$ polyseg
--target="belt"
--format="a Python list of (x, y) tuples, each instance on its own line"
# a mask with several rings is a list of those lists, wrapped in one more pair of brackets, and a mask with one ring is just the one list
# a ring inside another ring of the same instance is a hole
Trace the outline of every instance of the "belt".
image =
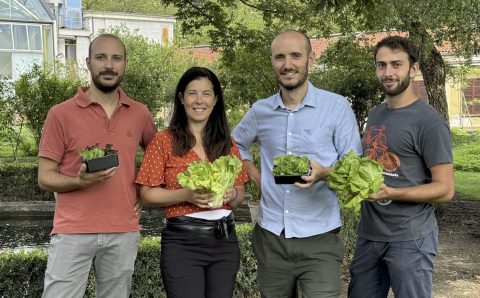
[(217, 220), (208, 220), (196, 218), (185, 216), (180, 216), (168, 218), (166, 224), (166, 229), (168, 230), (186, 234), (195, 236), (219, 239), (225, 238), (228, 239), (230, 234), (235, 231), (235, 222), (232, 215), (227, 216)]

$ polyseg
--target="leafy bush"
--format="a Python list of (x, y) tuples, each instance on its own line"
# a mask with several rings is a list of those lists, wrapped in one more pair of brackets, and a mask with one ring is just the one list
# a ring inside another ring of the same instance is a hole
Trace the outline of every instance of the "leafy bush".
[[(46, 268), (47, 257), (47, 253), (46, 249), (37, 249), (30, 251), (10, 252), (0, 252), (0, 293), (0, 297), (40, 297), (43, 290), (44, 273)], [(132, 281), (132, 297), (165, 297), (165, 293), (161, 279), (160, 272), (160, 237), (144, 237), (141, 240), (135, 266), (135, 270)], [(237, 281), (235, 291), (236, 297), (258, 297), (258, 289), (256, 285), (256, 263), (251, 250), (250, 236), (252, 228), (251, 224), (241, 224), (237, 226), (237, 232), (241, 249), (241, 261), (240, 270), (237, 276)], [(86, 292), (85, 297), (95, 297), (93, 271), (91, 269)]]
[(340, 237), (343, 239), (345, 247), (345, 254), (346, 260), (350, 260), (353, 256), (356, 244), (357, 234), (357, 229), (359, 222), (360, 218), (360, 214), (351, 208), (341, 208), (342, 227), (340, 233)]
[(459, 146), (459, 147), (454, 149), (453, 154), (454, 162), (454, 166), (455, 170), (470, 172), (480, 172), (480, 158), (479, 160), (480, 152), (480, 143), (476, 144), (472, 144)]
[(455, 170), (470, 172), (480, 172), (480, 159), (478, 158), (480, 155), (480, 131), (469, 131), (452, 128), (452, 142), (453, 150), (454, 166)]
[(256, 280), (256, 274), (257, 268), (256, 261), (254, 257), (252, 249), (251, 236), (253, 228), (252, 224), (241, 224), (236, 226), (237, 235), (241, 253), (240, 266), (239, 272), (237, 274), (236, 284), (234, 294), (235, 297), (259, 297), (259, 293), (258, 286)]
[(18, 109), (16, 113), (23, 116), (28, 120), (27, 125), (32, 131), (36, 144), (38, 144), (40, 139), (41, 130), (49, 109), (53, 106), (70, 98), (76, 93), (78, 88), (81, 84), (79, 77), (65, 65), (57, 64), (55, 68), (52, 66), (41, 66), (35, 63), (31, 70), (25, 73), (14, 83), (15, 93), (19, 104), (17, 105)]
[(2, 277), (0, 280), (0, 297), (40, 297), (43, 290), (43, 280), (47, 258), (45, 250), (37, 249), (39, 250), (27, 251), (29, 252), (22, 251), (14, 253), (12, 252), (0, 252), (0, 276)]
[(30, 158), (32, 159), (18, 163), (12, 163), (4, 160), (0, 160), (0, 201), (37, 201), (52, 200), (53, 197), (52, 193), (42, 191), (39, 187), (37, 182), (38, 170), (38, 163), (36, 158)]
[(467, 130), (463, 130), (459, 128), (452, 128), (451, 130), (452, 144), (453, 148), (472, 143), (475, 143), (480, 144), (480, 130), (473, 130), (471, 131)]
[[(43, 290), (43, 282), (47, 259), (47, 250), (42, 248), (32, 250), (16, 252), (8, 251), (0, 252), (0, 297), (40, 297)], [(132, 283), (132, 297), (165, 297), (160, 270), (160, 237), (143, 237), (140, 242)], [(241, 252), (240, 267), (237, 277), (234, 293), (234, 297), (259, 297), (258, 286), (256, 282), (256, 262), (252, 250), (251, 235), (253, 226), (249, 224), (237, 224), (237, 233)], [(345, 240), (347, 260), (352, 255), (356, 239), (356, 227), (358, 223), (358, 215), (350, 210), (342, 210), (343, 226), (340, 236)], [(85, 297), (95, 297), (93, 270), (92, 268), (88, 281)]]
[(372, 48), (361, 45), (366, 43), (362, 40), (358, 40), (357, 37), (348, 36), (340, 39), (325, 50), (317, 61), (321, 71), (316, 71), (311, 74), (311, 78), (312, 83), (320, 88), (328, 90), (342, 95), (348, 98), (352, 105), (352, 108), (355, 114), (361, 134), (365, 125), (369, 110), (382, 101), (379, 85), (375, 76), (375, 71), (371, 61), (373, 56)]

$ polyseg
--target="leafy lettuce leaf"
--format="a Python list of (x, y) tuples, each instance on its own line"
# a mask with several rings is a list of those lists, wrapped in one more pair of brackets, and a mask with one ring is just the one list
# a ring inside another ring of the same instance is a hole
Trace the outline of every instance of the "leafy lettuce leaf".
[(195, 161), (189, 164), (187, 171), (177, 174), (177, 180), (182, 187), (186, 187), (194, 191), (206, 193), (211, 193), (215, 194), (215, 200), (209, 203), (209, 206), (213, 208), (218, 208), (222, 206), (223, 202), (223, 196), (226, 190), (233, 187), (235, 181), (242, 168), (242, 162), (237, 157), (227, 156), (221, 156), (212, 163), (205, 161)]
[(348, 208), (353, 208), (357, 213), (360, 209), (361, 201), (367, 198), (370, 194), (378, 191), (384, 180), (382, 173), (384, 165), (367, 157), (359, 157), (352, 149), (343, 159), (336, 162), (334, 171), (331, 172), (326, 182), (330, 188), (337, 191), (341, 197), (346, 197), (347, 199), (341, 203)]

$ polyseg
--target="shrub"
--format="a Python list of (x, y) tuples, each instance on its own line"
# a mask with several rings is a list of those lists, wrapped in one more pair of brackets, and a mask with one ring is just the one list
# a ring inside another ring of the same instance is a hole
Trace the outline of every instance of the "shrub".
[(480, 156), (480, 131), (471, 131), (461, 130), (457, 128), (452, 128), (452, 142), (453, 150), (454, 166), (455, 170), (470, 172), (480, 172), (480, 159), (477, 157)]
[(454, 166), (455, 170), (470, 172), (480, 172), (480, 143), (476, 144), (472, 144), (459, 146), (459, 147), (454, 149), (453, 154), (454, 162)]
[(235, 297), (259, 297), (258, 293), (258, 286), (256, 280), (256, 273), (257, 269), (256, 262), (252, 251), (251, 234), (254, 227), (250, 224), (239, 224), (236, 228), (241, 255), (240, 263), (240, 267), (239, 271), (237, 275), (236, 284), (234, 294)]
[[(15, 252), (9, 251), (2, 253), (0, 250), (0, 277), (0, 297), (40, 297), (43, 290), (44, 273), (46, 268), (47, 257), (47, 253), (46, 249), (34, 249), (36, 250)], [(132, 290), (131, 297), (166, 297), (161, 279), (160, 272), (160, 237), (145, 237), (141, 239), (132, 282)], [(241, 248), (241, 261), (240, 270), (238, 274), (235, 292), (236, 297), (254, 297), (257, 290), (255, 279), (256, 277), (256, 264), (251, 249), (250, 236), (252, 228), (251, 224), (239, 224), (237, 227), (237, 232)], [(93, 270), (92, 268), (88, 281), (85, 297), (95, 297)]]
[(480, 132), (479, 130), (467, 131), (469, 130), (464, 130), (457, 128), (452, 128), (451, 130), (452, 144), (453, 148), (455, 148), (459, 146), (471, 143), (480, 143)]
[(51, 107), (70, 98), (76, 93), (78, 88), (81, 84), (79, 77), (67, 66), (57, 63), (55, 67), (49, 65), (44, 67), (35, 63), (29, 71), (21, 75), (19, 79), (14, 84), (16, 97), (19, 103), (17, 113), (24, 116), (28, 119), (27, 125), (31, 130), (36, 144), (39, 143), (42, 127), (48, 112)]
[[(47, 259), (47, 250), (43, 248), (38, 248), (33, 250), (16, 252), (10, 251), (0, 252), (0, 297), (40, 297), (43, 290), (43, 282)], [(143, 237), (140, 242), (132, 283), (132, 297), (165, 297), (160, 270), (160, 237)], [(237, 224), (237, 234), (241, 252), (240, 267), (237, 277), (234, 293), (234, 297), (259, 297), (258, 286), (256, 282), (256, 261), (253, 255), (251, 242), (252, 224)], [(353, 251), (356, 236), (355, 231), (358, 220), (358, 215), (348, 210), (344, 210), (343, 215), (344, 224), (341, 234), (346, 245), (347, 258)], [(89, 277), (85, 297), (95, 297), (94, 279), (92, 267)]]
[(352, 209), (348, 208), (342, 208), (341, 211), (342, 224), (342, 228), (340, 232), (340, 237), (343, 239), (345, 247), (345, 256), (347, 260), (353, 257), (357, 236), (357, 227), (361, 216)]
[(36, 201), (53, 200), (53, 194), (49, 192), (45, 192), (40, 189), (37, 182), (38, 172), (38, 165), (36, 157), (30, 160), (21, 162), (22, 163), (10, 163), (6, 161), (0, 161), (0, 201)]
[(43, 278), (47, 260), (46, 251), (40, 249), (27, 252), (23, 251), (14, 253), (12, 252), (0, 253), (0, 276), (3, 276), (0, 280), (0, 297), (41, 297), (43, 289)]

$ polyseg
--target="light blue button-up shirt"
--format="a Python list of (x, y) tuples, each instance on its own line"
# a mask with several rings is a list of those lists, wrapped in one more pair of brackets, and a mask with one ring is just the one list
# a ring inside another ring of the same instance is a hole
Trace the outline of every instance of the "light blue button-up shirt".
[(299, 237), (307, 237), (327, 232), (341, 226), (340, 211), (337, 197), (335, 192), (328, 188), (325, 182), (319, 182), (307, 189), (301, 189), (289, 184), (275, 184), (272, 173), (274, 156), (290, 154), (299, 155), (305, 155), (324, 166), (331, 166), (352, 149), (358, 153), (362, 152), (359, 132), (355, 116), (346, 98), (336, 94), (316, 88), (309, 81), (307, 94), (301, 103), (291, 111), (285, 106), (279, 93), (256, 102), (233, 131), (232, 134), (239, 147), (243, 160), (253, 160), (249, 149), (252, 143), (256, 142), (260, 145), (261, 165), (261, 181), (262, 195), (260, 203), (258, 224), (278, 236), (284, 229), (286, 238)]

